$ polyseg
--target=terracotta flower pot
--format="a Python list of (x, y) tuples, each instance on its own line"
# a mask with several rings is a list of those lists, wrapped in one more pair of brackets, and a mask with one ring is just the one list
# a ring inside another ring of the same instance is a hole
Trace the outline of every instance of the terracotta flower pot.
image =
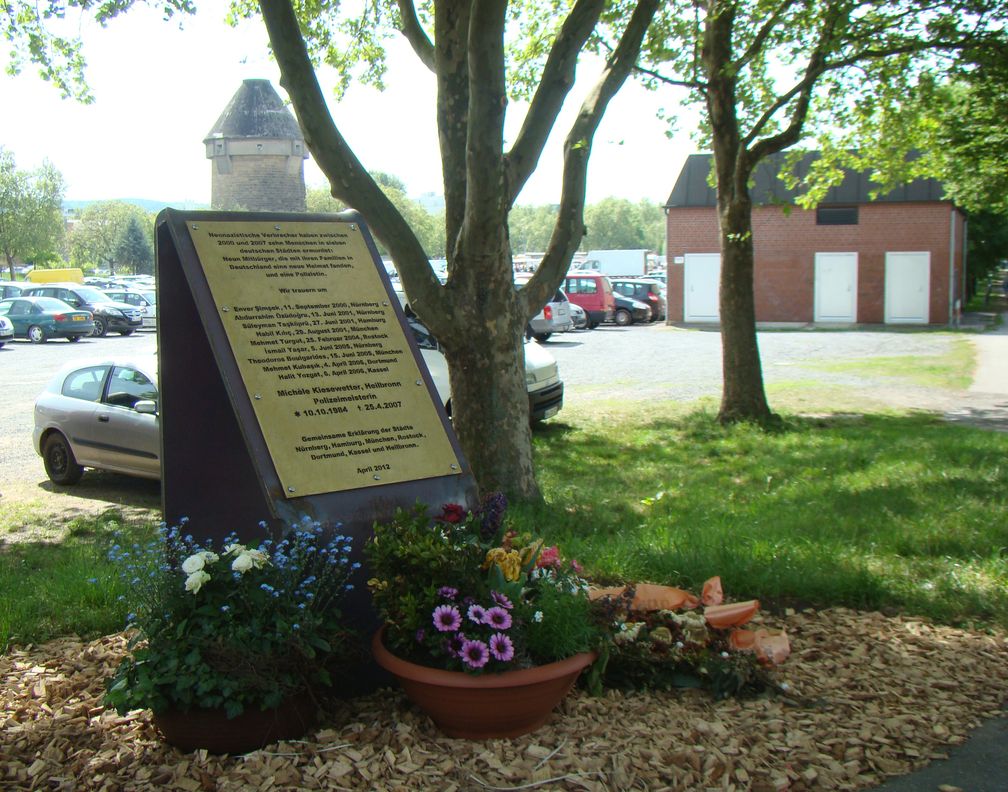
[(223, 709), (168, 710), (153, 714), (152, 721), (162, 733), (166, 742), (186, 752), (203, 748), (214, 754), (238, 754), (250, 752), (276, 741), (302, 737), (316, 722), (316, 706), (310, 695), (302, 694), (284, 701), (278, 708), (264, 710), (249, 708), (230, 720)]
[(542, 726), (552, 711), (570, 690), (580, 673), (596, 659), (597, 652), (580, 653), (564, 660), (528, 669), (477, 675), (432, 668), (415, 664), (391, 654), (383, 645), (384, 626), (372, 638), (372, 652), (377, 663), (396, 677), (410, 700), (426, 713), (444, 733), (450, 736), (471, 739), (483, 739), (516, 737), (533, 731)]

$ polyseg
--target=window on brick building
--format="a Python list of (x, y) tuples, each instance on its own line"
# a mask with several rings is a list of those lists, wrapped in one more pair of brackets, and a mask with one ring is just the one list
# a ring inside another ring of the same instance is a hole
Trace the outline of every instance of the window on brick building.
[(818, 207), (816, 211), (816, 219), (817, 225), (858, 225), (858, 207), (854, 206), (848, 207), (832, 207)]

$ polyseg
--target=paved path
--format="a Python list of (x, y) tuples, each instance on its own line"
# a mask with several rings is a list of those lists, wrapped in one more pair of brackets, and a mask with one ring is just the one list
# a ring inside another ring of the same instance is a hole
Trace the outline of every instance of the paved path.
[[(1001, 315), (1001, 323), (999, 327), (971, 337), (977, 352), (976, 368), (973, 381), (960, 405), (945, 411), (945, 418), (951, 422), (966, 423), (990, 429), (1008, 432), (1008, 312)], [(1008, 789), (1007, 781), (1004, 789)]]

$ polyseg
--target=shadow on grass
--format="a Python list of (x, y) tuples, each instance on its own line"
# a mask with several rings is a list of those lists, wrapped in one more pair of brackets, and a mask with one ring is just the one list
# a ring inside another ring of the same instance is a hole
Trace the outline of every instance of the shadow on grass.
[(40, 490), (73, 499), (77, 498), (87, 501), (98, 501), (117, 506), (123, 506), (141, 509), (155, 509), (160, 507), (160, 482), (106, 471), (87, 470), (79, 482), (71, 486), (63, 486), (55, 484), (48, 480), (40, 481), (38, 485)]

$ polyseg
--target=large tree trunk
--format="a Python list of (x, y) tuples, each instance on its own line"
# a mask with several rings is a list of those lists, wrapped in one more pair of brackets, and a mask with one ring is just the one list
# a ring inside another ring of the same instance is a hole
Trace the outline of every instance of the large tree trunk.
[(722, 254), (719, 302), (722, 339), (723, 392), (718, 418), (721, 423), (749, 420), (765, 423), (772, 419), (772, 415), (766, 399), (756, 332), (754, 289), (754, 257), (752, 236), (751, 205), (748, 195), (736, 196), (719, 206), (720, 245)]
[(735, 16), (734, 6), (709, 0), (702, 53), (705, 71), (708, 77), (707, 106), (712, 128), (712, 145), (716, 177), (721, 256), (719, 302), (722, 336), (723, 392), (718, 418), (721, 423), (749, 420), (766, 424), (772, 417), (765, 395), (755, 325), (754, 270), (751, 205), (748, 182), (755, 160), (749, 156), (741, 139), (737, 112), (736, 75), (733, 60), (733, 28)]
[[(506, 247), (495, 269), (500, 275), (491, 279), (494, 283), (464, 282), (459, 287), (467, 295), (457, 303), (453, 318), (458, 331), (444, 339), (451, 380), (453, 425), (483, 492), (499, 490), (514, 498), (529, 500), (541, 498), (534, 474), (524, 362), (523, 328), (527, 319), (514, 298), (503, 293), (514, 290), (510, 251)], [(470, 261), (456, 261), (457, 273), (476, 272)]]

